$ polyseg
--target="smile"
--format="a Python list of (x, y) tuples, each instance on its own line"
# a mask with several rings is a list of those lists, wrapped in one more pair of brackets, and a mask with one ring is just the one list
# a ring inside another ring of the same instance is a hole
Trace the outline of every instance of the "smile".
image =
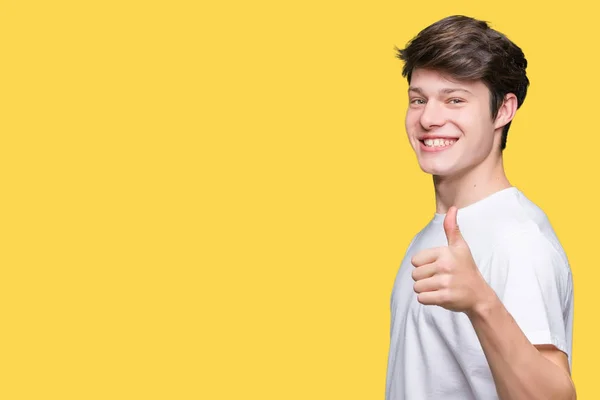
[(444, 150), (450, 147), (455, 143), (456, 143), (457, 139), (437, 138), (430, 139), (420, 140), (421, 146), (424, 150), (429, 151), (437, 151)]

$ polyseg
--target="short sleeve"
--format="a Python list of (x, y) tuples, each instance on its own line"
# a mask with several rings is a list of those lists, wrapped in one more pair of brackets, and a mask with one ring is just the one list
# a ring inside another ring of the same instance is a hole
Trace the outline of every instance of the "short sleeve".
[(569, 316), (572, 292), (572, 286), (570, 268), (565, 255), (540, 233), (533, 234), (520, 234), (510, 238), (494, 249), (490, 262), (490, 284), (531, 343), (535, 345), (550, 344), (565, 352), (570, 360), (571, 354)]

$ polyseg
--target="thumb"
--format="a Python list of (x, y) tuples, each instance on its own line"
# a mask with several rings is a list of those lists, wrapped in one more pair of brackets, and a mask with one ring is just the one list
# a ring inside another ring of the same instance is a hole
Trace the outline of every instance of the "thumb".
[(457, 214), (458, 210), (456, 206), (452, 206), (447, 212), (446, 216), (444, 220), (444, 228), (446, 236), (448, 241), (448, 245), (451, 246), (459, 244), (465, 241), (464, 240), (459, 229), (457, 221)]

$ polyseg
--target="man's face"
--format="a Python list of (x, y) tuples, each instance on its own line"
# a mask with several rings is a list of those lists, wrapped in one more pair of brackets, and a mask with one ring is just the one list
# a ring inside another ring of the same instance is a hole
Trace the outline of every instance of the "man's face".
[(496, 130), (490, 112), (490, 92), (483, 82), (461, 82), (449, 80), (440, 73), (432, 70), (414, 69), (409, 89), (409, 105), (405, 120), (408, 137), (423, 171), (430, 174), (445, 177), (451, 176), (478, 167), (494, 150), (499, 149), (501, 129)]

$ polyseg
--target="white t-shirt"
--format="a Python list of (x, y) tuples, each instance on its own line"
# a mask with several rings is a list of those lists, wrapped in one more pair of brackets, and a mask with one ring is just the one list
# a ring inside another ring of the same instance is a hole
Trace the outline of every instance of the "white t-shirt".
[[(474, 259), (487, 283), (492, 287), (532, 344), (551, 344), (567, 354), (571, 365), (573, 314), (573, 283), (569, 262), (544, 212), (514, 186), (495, 193), (476, 203), (458, 210), (457, 221), (462, 235), (468, 244)], [(453, 312), (438, 306), (427, 306), (419, 303), (413, 286), (411, 257), (420, 250), (447, 245), (443, 224), (445, 215), (435, 214), (431, 221), (411, 241), (396, 278), (391, 299), (391, 334), (386, 387), (386, 400), (414, 400), (437, 399), (443, 400), (498, 399), (490, 369), (471, 322), (464, 313)]]

